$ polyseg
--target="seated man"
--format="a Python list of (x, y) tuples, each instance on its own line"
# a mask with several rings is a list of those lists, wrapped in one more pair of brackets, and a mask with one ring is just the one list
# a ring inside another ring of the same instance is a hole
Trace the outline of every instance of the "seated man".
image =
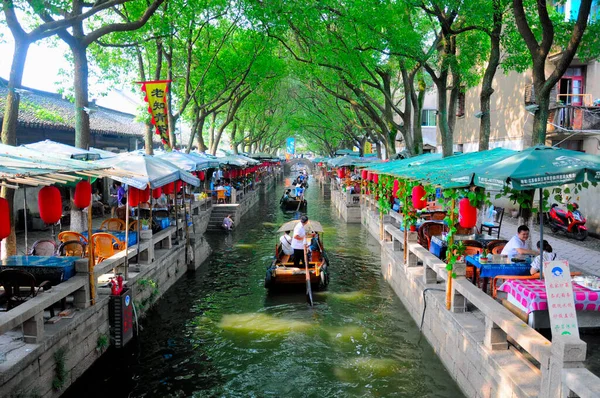
[(222, 225), (224, 229), (228, 230), (232, 230), (233, 228), (234, 222), (232, 219), (230, 214), (228, 214), (224, 219)]
[(500, 254), (507, 255), (510, 260), (519, 255), (534, 255), (538, 253), (532, 250), (529, 241), (528, 243), (529, 233), (529, 229), (526, 225), (522, 225), (518, 227), (517, 235), (513, 236), (505, 246)]
[(280, 200), (280, 203), (284, 203), (290, 200), (291, 189), (287, 189), (284, 194)]
[(281, 236), (280, 241), (282, 250), (281, 259), (281, 263), (285, 263), (289, 261), (291, 255), (294, 254), (294, 250), (291, 245), (292, 243), (292, 239), (290, 235), (289, 236), (289, 231), (285, 231), (283, 236)]

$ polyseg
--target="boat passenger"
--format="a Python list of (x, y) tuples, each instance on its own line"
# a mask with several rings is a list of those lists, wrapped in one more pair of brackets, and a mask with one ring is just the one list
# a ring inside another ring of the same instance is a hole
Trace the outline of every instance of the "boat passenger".
[[(557, 254), (553, 253), (553, 249), (551, 245), (545, 240), (543, 240), (543, 260), (540, 260), (540, 255), (536, 256), (531, 264), (530, 272), (532, 276), (533, 275), (539, 273), (542, 263), (548, 261), (553, 261), (557, 259)], [(537, 245), (538, 251), (540, 248), (540, 241), (538, 241)]]
[(291, 255), (294, 254), (294, 250), (292, 247), (292, 238), (289, 234), (289, 231), (285, 231), (283, 236), (282, 234), (280, 239), (282, 251), (283, 253), (281, 256), (281, 264), (285, 263), (289, 261)]
[(301, 197), (303, 196), (304, 189), (301, 184), (297, 184), (295, 190), (295, 195), (299, 200), (303, 200), (302, 199)]
[(294, 267), (300, 267), (301, 259), (304, 266), (304, 251), (306, 247), (305, 240), (306, 236), (306, 232), (304, 228), (308, 221), (308, 217), (304, 214), (296, 225), (293, 232), (292, 248), (294, 249)]
[(225, 228), (227, 230), (232, 230), (234, 225), (234, 222), (231, 217), (231, 214), (229, 214), (224, 218), (223, 223), (223, 228)]
[(507, 255), (510, 260), (519, 255), (534, 255), (537, 253), (535, 251), (531, 250), (531, 246), (528, 240), (529, 236), (529, 229), (526, 225), (522, 225), (518, 227), (517, 235), (513, 236), (505, 246), (500, 254)]
[(281, 199), (280, 198), (280, 203), (285, 203), (289, 201), (290, 199), (291, 189), (287, 189)]

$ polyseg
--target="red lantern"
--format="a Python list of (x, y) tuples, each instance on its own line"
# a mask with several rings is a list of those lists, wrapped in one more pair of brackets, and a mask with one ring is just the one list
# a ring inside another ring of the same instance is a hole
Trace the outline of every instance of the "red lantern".
[(155, 199), (159, 199), (162, 195), (162, 188), (159, 187), (159, 188), (154, 189), (152, 192), (152, 197)]
[(170, 195), (174, 193), (175, 186), (174, 182), (172, 182), (167, 184), (162, 187), (163, 192), (167, 195)]
[(129, 187), (127, 195), (128, 201), (130, 207), (135, 207), (139, 205), (140, 201), (140, 190), (136, 188), (132, 187)]
[(427, 207), (427, 200), (425, 197), (426, 193), (424, 187), (421, 185), (417, 185), (419, 186), (415, 186), (412, 190), (412, 203), (414, 208), (418, 210), (422, 209)]
[(3, 198), (0, 198), (0, 240), (7, 238), (10, 234), (11, 229), (9, 205), (7, 200)]
[(341, 168), (337, 170), (338, 177), (341, 179), (344, 178), (344, 170)]
[(468, 198), (464, 198), (459, 201), (459, 225), (464, 228), (472, 228), (476, 226), (477, 220), (477, 207), (472, 206)]
[(51, 185), (40, 189), (38, 196), (38, 205), (41, 219), (47, 224), (54, 224), (58, 222), (62, 215), (62, 201), (59, 189)]
[(223, 177), (226, 179), (230, 178), (230, 173), (229, 171), (225, 171), (223, 174)]
[(182, 189), (183, 183), (181, 180), (178, 180), (175, 184), (175, 191), (178, 193), (180, 193)]
[(362, 180), (366, 180), (367, 178), (368, 173), (366, 169), (363, 169), (361, 173), (361, 176)]
[(150, 191), (149, 187), (146, 187), (146, 189), (140, 191), (139, 197), (140, 203), (145, 203), (149, 202), (150, 198)]
[(373, 174), (373, 182), (376, 184), (378, 184), (378, 174)]
[(200, 181), (204, 181), (205, 179), (205, 173), (204, 171), (200, 171), (198, 174), (198, 176), (200, 180)]
[(393, 184), (392, 195), (394, 197), (396, 197), (397, 192), (399, 189), (399, 182), (398, 180), (394, 180)]
[(76, 184), (74, 195), (74, 206), (80, 209), (87, 208), (91, 201), (92, 190), (91, 185), (89, 181), (83, 180)]
[(368, 171), (367, 173), (367, 177), (366, 180), (368, 181), (372, 181), (372, 172)]

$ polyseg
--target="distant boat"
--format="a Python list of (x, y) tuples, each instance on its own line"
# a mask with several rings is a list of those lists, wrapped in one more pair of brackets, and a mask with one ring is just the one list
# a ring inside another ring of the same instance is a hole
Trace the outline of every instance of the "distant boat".
[[(279, 242), (276, 247), (275, 258), (273, 262), (267, 270), (265, 281), (265, 288), (279, 288), (304, 286), (306, 282), (306, 271), (303, 261), (301, 267), (294, 267), (293, 258), (288, 258), (286, 262), (282, 262), (283, 253)], [(326, 287), (329, 283), (328, 260), (322, 244), (321, 236), (323, 232), (322, 226), (319, 222), (310, 220), (305, 227), (307, 237), (312, 236), (314, 232), (319, 234), (318, 242), (319, 250), (312, 251), (309, 261), (308, 271), (310, 275), (310, 281), (313, 288), (322, 289)], [(293, 220), (282, 225), (277, 232), (282, 233), (286, 231), (292, 232), (299, 220)]]

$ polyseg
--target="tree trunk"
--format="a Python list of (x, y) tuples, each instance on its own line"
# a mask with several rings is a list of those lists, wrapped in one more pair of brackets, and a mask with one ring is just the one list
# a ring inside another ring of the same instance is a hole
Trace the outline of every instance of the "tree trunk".
[(89, 115), (85, 109), (89, 109), (88, 92), (89, 88), (88, 83), (89, 74), (86, 48), (71, 46), (74, 59), (74, 83), (75, 105), (75, 147), (88, 150), (90, 141), (90, 130)]
[(209, 147), (212, 152), (212, 150), (213, 145), (215, 138), (215, 134), (216, 122), (217, 112), (213, 112), (211, 116), (211, 120), (209, 130)]
[(444, 84), (437, 85), (438, 108), (438, 112), (437, 119), (441, 137), (442, 141), (443, 157), (452, 156), (453, 152), (453, 137), (452, 133), (448, 124), (448, 118), (447, 114), (448, 110), (447, 105), (447, 100), (446, 85)]
[(206, 115), (204, 115), (199, 118), (197, 125), (196, 131), (198, 147), (198, 151), (203, 152), (207, 150), (203, 136), (203, 128), (205, 123)]
[(155, 127), (150, 123), (152, 122), (149, 122), (145, 123), (145, 134), (144, 138), (145, 146), (145, 153), (148, 155), (153, 155), (153, 139), (154, 131), (153, 127)]
[(417, 81), (418, 89), (414, 90), (414, 76), (411, 80), (411, 100), (414, 112), (414, 116), (412, 124), (412, 130), (414, 150), (414, 154), (418, 155), (423, 153), (423, 149), (422, 120), (422, 112), (426, 89), (426, 84), (421, 70), (418, 73)]
[(551, 89), (545, 89), (545, 85), (539, 88), (537, 84), (535, 84), (536, 103), (539, 105), (539, 109), (535, 112), (534, 117), (531, 145), (545, 145), (547, 125), (550, 111), (549, 110)]

